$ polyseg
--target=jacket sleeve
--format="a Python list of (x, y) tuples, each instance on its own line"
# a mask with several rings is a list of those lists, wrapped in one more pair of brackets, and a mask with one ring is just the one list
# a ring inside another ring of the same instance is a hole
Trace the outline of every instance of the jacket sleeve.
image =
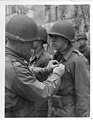
[(79, 60), (77, 60), (75, 67), (75, 86), (76, 100), (76, 111), (79, 117), (82, 117), (89, 116), (90, 112), (90, 79), (89, 66), (84, 59), (84, 58), (85, 57), (81, 56), (80, 55)]
[[(38, 61), (36, 63), (35, 68), (34, 66), (33, 71), (37, 79), (41, 82), (45, 81), (49, 75), (52, 71), (53, 70), (50, 71), (44, 68), (48, 65), (48, 64), (51, 59), (48, 57), (47, 59), (44, 55), (43, 57), (42, 55), (43, 59), (42, 58)], [(31, 68), (31, 67), (30, 66), (30, 68)], [(43, 68), (45, 69), (42, 69)]]
[(33, 71), (33, 73), (38, 80), (38, 81), (42, 82), (46, 80), (50, 74), (51, 72), (52, 74), (52, 70), (50, 70), (45, 67), (46, 68), (36, 67), (32, 67), (30, 66), (29, 68), (32, 73)]
[(13, 82), (13, 87), (16, 93), (17, 94), (26, 99), (33, 101), (46, 100), (52, 96), (58, 89), (60, 84), (60, 80), (59, 76), (55, 74), (51, 74), (47, 79), (47, 80), (43, 82), (44, 83), (38, 81), (32, 74), (31, 71), (28, 71), (30, 70), (24, 67), (18, 67), (16, 70), (16, 77), (14, 81)]

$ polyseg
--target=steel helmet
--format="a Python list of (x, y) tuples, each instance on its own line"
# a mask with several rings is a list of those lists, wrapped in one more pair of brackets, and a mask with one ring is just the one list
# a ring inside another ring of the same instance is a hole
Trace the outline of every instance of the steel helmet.
[(81, 40), (79, 39), (83, 39), (87, 40), (87, 37), (85, 33), (79, 33), (77, 36), (77, 41)]
[(49, 31), (49, 35), (51, 38), (54, 34), (55, 35), (61, 36), (69, 40), (70, 42), (74, 42), (75, 33), (73, 25), (71, 23), (67, 21), (58, 21), (55, 23), (54, 24), (51, 28), (50, 33)]
[(10, 38), (14, 40), (19, 40), (23, 42), (28, 41), (32, 41), (36, 39), (38, 34), (38, 31), (36, 23), (33, 21), (33, 19), (25, 15), (21, 14), (22, 15), (16, 15), (10, 19), (6, 26), (6, 37)]
[(38, 40), (43, 40), (46, 44), (47, 42), (47, 32), (45, 28), (41, 26), (38, 26)]

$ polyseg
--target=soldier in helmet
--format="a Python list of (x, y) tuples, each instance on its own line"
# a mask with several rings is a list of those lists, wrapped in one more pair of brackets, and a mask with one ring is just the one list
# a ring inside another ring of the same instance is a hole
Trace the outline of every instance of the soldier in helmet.
[(59, 21), (61, 22), (56, 22), (51, 28), (49, 35), (51, 37), (53, 46), (57, 51), (58, 52), (54, 55), (54, 59), (58, 61), (66, 66), (65, 74), (61, 77), (61, 81), (62, 79), (58, 92), (52, 98), (52, 103), (51, 116), (54, 117), (54, 116), (57, 117), (89, 117), (90, 113), (90, 81), (89, 76), (90, 78), (89, 71), (89, 64), (87, 64), (87, 61), (83, 55), (77, 50), (72, 46), (72, 42), (74, 42), (75, 32), (73, 27), (71, 23), (67, 21)]
[(35, 66), (42, 67), (42, 68), (46, 67), (48, 63), (51, 59), (51, 58), (50, 54), (46, 51), (45, 50), (43, 45), (46, 44), (47, 44), (47, 33), (46, 29), (41, 26), (38, 26), (38, 38), (33, 41), (34, 53), (33, 58), (31, 58), (31, 60), (30, 64), (33, 64)]
[[(36, 23), (30, 18), (25, 15), (17, 15), (13, 17), (12, 17), (7, 24), (6, 29), (6, 33), (7, 41), (5, 57), (5, 117), (34, 117), (35, 115), (35, 102), (44, 101), (48, 100), (57, 90), (61, 81), (60, 79), (63, 74), (64, 74), (65, 70), (65, 68), (63, 64), (58, 64), (58, 62), (56, 60), (52, 61), (50, 61), (46, 68), (36, 68), (34, 67), (32, 68), (28, 66), (29, 60), (31, 56), (30, 50), (33, 49), (33, 41), (38, 38), (37, 37), (38, 31)], [(36, 78), (36, 73), (37, 75), (39, 74), (43, 76), (48, 75), (50, 76), (43, 82), (39, 82)], [(57, 65), (53, 65), (56, 61)]]
[[(37, 39), (33, 41), (34, 53), (33, 57), (30, 63), (31, 64), (36, 67), (41, 67), (42, 68), (46, 67), (51, 59), (51, 58), (50, 54), (46, 51), (45, 50), (43, 45), (46, 44), (47, 44), (47, 33), (46, 29), (41, 26), (38, 26), (38, 38)], [(36, 116), (39, 117), (47, 117), (48, 111), (48, 101), (43, 102), (45, 103), (40, 102), (36, 103)], [(42, 76), (38, 75), (40, 76), (36, 76), (39, 81), (41, 82), (47, 79), (47, 76), (45, 76), (41, 79)]]
[(87, 41), (87, 37), (85, 33), (79, 33), (77, 36), (77, 41), (79, 45), (78, 48), (81, 53), (86, 57), (89, 62), (90, 65), (90, 49), (86, 42)]

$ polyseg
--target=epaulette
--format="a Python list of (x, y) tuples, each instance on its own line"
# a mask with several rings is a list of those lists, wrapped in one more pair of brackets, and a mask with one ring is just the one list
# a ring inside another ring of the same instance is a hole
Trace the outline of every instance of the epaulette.
[(80, 56), (87, 62), (87, 60), (82, 53), (81, 53), (77, 50), (76, 49), (72, 51), (76, 53)]
[(78, 55), (83, 56), (82, 53), (81, 53), (76, 49), (75, 49), (72, 51), (78, 54)]

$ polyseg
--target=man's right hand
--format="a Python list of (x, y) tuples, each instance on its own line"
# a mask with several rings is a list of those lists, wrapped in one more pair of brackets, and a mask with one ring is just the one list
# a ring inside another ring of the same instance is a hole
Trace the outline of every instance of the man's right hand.
[(53, 70), (53, 74), (54, 73), (60, 76), (61, 77), (64, 75), (65, 71), (65, 65), (61, 64), (59, 64), (59, 66), (54, 68)]
[(47, 68), (50, 72), (51, 71), (56, 67), (60, 66), (59, 65), (58, 61), (56, 60), (52, 60), (48, 63)]

